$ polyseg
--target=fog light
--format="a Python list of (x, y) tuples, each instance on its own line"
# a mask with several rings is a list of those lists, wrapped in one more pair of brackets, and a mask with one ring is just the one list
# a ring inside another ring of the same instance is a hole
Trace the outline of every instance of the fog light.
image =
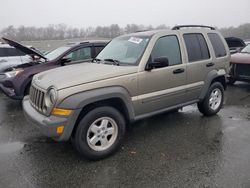
[(61, 126), (57, 127), (57, 134), (62, 134), (64, 130), (64, 126)]
[(53, 108), (52, 113), (52, 115), (61, 116), (69, 116), (72, 112), (72, 110), (65, 109)]

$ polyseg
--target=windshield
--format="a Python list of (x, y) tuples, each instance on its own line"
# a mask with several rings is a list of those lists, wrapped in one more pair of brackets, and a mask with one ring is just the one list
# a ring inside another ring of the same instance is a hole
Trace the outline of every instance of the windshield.
[(149, 37), (142, 36), (138, 37), (124, 36), (126, 37), (120, 37), (112, 40), (99, 54), (96, 58), (96, 59), (103, 60), (109, 60), (111, 59), (122, 64), (136, 65), (139, 61), (148, 43), (149, 39)]
[(250, 53), (250, 45), (247, 45), (246, 47), (241, 50), (241, 53)]
[(55, 59), (59, 57), (59, 56), (71, 48), (68, 46), (62, 46), (64, 47), (60, 47), (48, 53), (45, 57), (49, 60), (50, 60), (50, 61)]

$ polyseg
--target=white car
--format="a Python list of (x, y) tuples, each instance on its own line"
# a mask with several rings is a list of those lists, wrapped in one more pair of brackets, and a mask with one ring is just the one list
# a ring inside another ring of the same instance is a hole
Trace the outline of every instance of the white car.
[(22, 52), (15, 48), (10, 46), (11, 45), (5, 44), (0, 44), (0, 72), (3, 72), (8, 69), (24, 63), (26, 63), (30, 61), (30, 56)]

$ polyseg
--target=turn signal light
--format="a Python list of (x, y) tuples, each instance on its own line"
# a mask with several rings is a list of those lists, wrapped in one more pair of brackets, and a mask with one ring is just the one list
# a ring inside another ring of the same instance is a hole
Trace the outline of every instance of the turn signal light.
[(62, 134), (64, 130), (64, 126), (61, 126), (57, 127), (57, 134)]
[(52, 115), (61, 116), (69, 116), (72, 112), (72, 110), (65, 109), (53, 108), (52, 113)]

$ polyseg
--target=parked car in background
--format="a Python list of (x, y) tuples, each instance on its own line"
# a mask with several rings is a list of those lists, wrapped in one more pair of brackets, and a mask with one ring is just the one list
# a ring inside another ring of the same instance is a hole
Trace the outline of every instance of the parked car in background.
[(29, 96), (24, 97), (23, 108), (26, 116), (42, 133), (59, 141), (71, 140), (80, 154), (87, 158), (96, 160), (109, 156), (118, 149), (126, 130), (126, 124), (137, 120), (192, 104), (197, 103), (199, 111), (206, 116), (212, 116), (219, 112), (223, 104), (224, 92), (226, 88), (226, 77), (230, 59), (230, 53), (227, 45), (222, 35), (212, 27), (188, 25), (189, 26), (176, 26), (171, 30), (149, 31), (133, 33), (115, 38), (108, 44), (92, 62), (46, 71), (34, 76)]
[(34, 75), (43, 71), (53, 69), (58, 67), (72, 65), (77, 63), (81, 63), (86, 61), (90, 61), (92, 59), (104, 48), (108, 41), (85, 41), (77, 43), (70, 43), (64, 46), (58, 48), (52, 51), (45, 56), (14, 41), (7, 39), (3, 39), (8, 43), (18, 49), (24, 53), (29, 55), (33, 57), (39, 57), (40, 59), (14, 67), (12, 71), (6, 72), (0, 74), (0, 90), (2, 90), (4, 94), (13, 99), (21, 99), (29, 93), (29, 89), (31, 84), (31, 81)]
[(21, 64), (29, 62), (31, 60), (29, 56), (21, 51), (7, 44), (0, 44), (0, 72), (3, 72), (7, 70), (12, 67), (14, 67)]
[(230, 67), (229, 77), (228, 78), (229, 84), (234, 84), (236, 80), (237, 81), (245, 81), (250, 82), (250, 44), (249, 44), (238, 53), (234, 54), (231, 56)]
[(228, 37), (224, 39), (226, 40), (226, 41), (230, 50), (230, 53), (233, 54), (238, 52), (246, 46), (245, 42), (241, 39), (236, 37)]

